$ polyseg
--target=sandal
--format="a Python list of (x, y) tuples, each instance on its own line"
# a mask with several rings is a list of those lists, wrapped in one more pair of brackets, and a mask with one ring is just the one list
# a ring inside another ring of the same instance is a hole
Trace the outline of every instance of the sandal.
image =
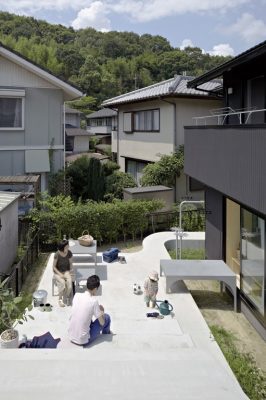
[(59, 299), (59, 306), (61, 307), (65, 307), (65, 305), (62, 299)]

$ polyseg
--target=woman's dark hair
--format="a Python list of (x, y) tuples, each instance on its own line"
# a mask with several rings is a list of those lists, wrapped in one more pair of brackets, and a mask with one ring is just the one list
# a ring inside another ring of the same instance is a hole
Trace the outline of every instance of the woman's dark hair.
[(99, 276), (95, 275), (90, 276), (87, 280), (87, 288), (88, 290), (92, 290), (99, 287), (100, 285), (100, 280)]
[(68, 245), (69, 245), (69, 244), (68, 240), (64, 240), (58, 243), (58, 250), (60, 251), (64, 251), (65, 246)]

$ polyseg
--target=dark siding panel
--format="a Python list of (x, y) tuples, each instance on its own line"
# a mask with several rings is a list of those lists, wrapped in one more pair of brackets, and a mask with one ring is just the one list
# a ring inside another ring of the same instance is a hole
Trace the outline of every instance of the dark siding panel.
[(211, 189), (206, 189), (205, 194), (205, 205), (208, 212), (206, 215), (206, 231), (205, 250), (206, 258), (215, 260), (219, 259), (223, 259), (223, 196), (219, 193)]
[(266, 127), (262, 126), (258, 127), (244, 125), (246, 127), (210, 127), (206, 128), (202, 127), (189, 127), (185, 128), (185, 173), (210, 187), (263, 214), (266, 214)]

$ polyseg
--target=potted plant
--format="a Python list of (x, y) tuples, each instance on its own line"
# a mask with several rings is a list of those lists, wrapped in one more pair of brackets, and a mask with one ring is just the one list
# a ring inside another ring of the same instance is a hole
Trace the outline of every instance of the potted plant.
[[(33, 319), (32, 315), (26, 315), (26, 309), (19, 308), (19, 302), (21, 304), (23, 297), (19, 296), (17, 298), (14, 294), (12, 289), (5, 287), (7, 279), (0, 283), (0, 348), (18, 348), (19, 344), (19, 335), (17, 330), (14, 328), (15, 322), (21, 324), (29, 318)], [(29, 306), (27, 310), (32, 310), (32, 306)]]

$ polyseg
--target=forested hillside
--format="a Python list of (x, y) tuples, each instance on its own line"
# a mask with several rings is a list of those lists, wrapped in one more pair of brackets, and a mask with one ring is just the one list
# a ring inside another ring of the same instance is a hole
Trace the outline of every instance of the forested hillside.
[(95, 98), (91, 103), (91, 109), (95, 109), (105, 99), (170, 78), (177, 74), (182, 74), (185, 70), (188, 75), (198, 75), (226, 61), (226, 57), (204, 55), (200, 48), (187, 48), (183, 50), (172, 47), (166, 39), (160, 36), (154, 36), (147, 34), (141, 35), (131, 32), (117, 32), (113, 31), (106, 33), (99, 32), (91, 28), (76, 31), (72, 28), (59, 25), (53, 25), (41, 20), (37, 20), (31, 17), (24, 17), (2, 12), (0, 12), (0, 41), (5, 45), (13, 49), (29, 59), (48, 69), (54, 74), (75, 84), (81, 88), (84, 93)]

